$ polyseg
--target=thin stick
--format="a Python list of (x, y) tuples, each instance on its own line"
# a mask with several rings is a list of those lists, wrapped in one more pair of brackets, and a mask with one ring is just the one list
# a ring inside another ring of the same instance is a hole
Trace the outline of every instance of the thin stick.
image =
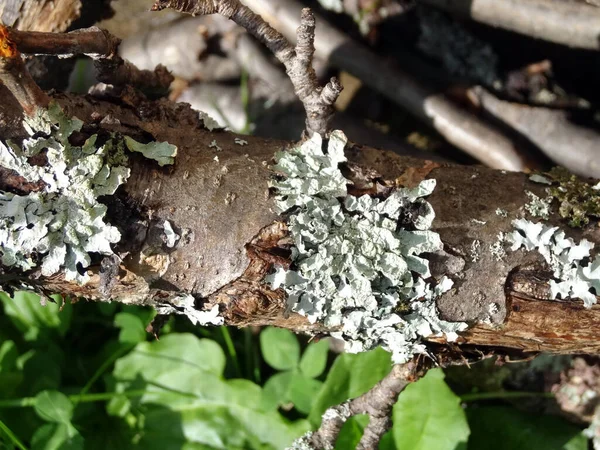
[(329, 130), (329, 125), (335, 111), (334, 104), (342, 88), (338, 80), (333, 77), (323, 88), (319, 84), (315, 72), (312, 66), (312, 59), (314, 54), (315, 20), (313, 13), (307, 8), (302, 9), (300, 16), (300, 24), (296, 32), (297, 43), (296, 48), (292, 46), (283, 35), (273, 28), (249, 8), (243, 5), (237, 0), (157, 0), (152, 9), (156, 11), (168, 8), (193, 15), (219, 14), (230, 19), (244, 28), (267, 47), (285, 67), (296, 93), (303, 104), (306, 112), (306, 131), (310, 137), (315, 132), (325, 136)]
[(15, 43), (8, 34), (6, 28), (0, 25), (0, 81), (10, 90), (21, 106), (26, 114), (31, 116), (35, 114), (39, 108), (46, 108), (50, 100), (49, 98), (35, 82), (29, 73), (22, 59)]
[[(431, 126), (454, 145), (492, 168), (519, 171), (526, 169), (527, 165), (516, 149), (511, 139), (473, 114), (455, 104), (443, 95), (436, 92), (409, 74), (387, 64), (370, 50), (339, 31), (321, 17), (317, 17), (315, 48), (315, 55), (328, 62), (333, 66), (353, 74), (368, 86), (377, 91)], [(277, 28), (290, 39), (298, 25), (298, 14), (302, 7), (300, 3), (294, 0), (242, 0), (246, 5), (268, 20), (271, 25)]]
[(416, 380), (416, 364), (410, 361), (409, 363), (393, 366), (391, 372), (370, 390), (361, 396), (330, 408), (323, 415), (323, 420), (320, 429), (301, 438), (303, 443), (314, 449), (333, 449), (343, 425), (350, 417), (360, 414), (368, 414), (370, 419), (368, 424), (358, 445), (356, 450), (364, 450), (376, 448), (383, 435), (388, 431), (391, 426), (390, 414), (393, 406), (396, 402), (399, 395), (407, 385)]
[(163, 65), (158, 65), (153, 71), (145, 70), (140, 70), (117, 54), (121, 40), (96, 26), (67, 33), (55, 33), (23, 31), (12, 29), (5, 29), (9, 38), (20, 52), (26, 54), (34, 54), (72, 56), (81, 54), (85, 54), (95, 60), (95, 64), (98, 74), (98, 80), (108, 84), (120, 86), (128, 84), (138, 87), (143, 90), (158, 91), (166, 91), (174, 78)]

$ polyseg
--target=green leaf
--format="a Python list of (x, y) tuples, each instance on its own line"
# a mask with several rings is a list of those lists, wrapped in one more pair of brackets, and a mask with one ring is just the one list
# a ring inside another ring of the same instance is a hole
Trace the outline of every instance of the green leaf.
[(12, 371), (15, 367), (17, 360), (18, 356), (18, 352), (16, 346), (14, 342), (9, 340), (4, 342), (0, 346), (0, 373)]
[(260, 343), (261, 351), (266, 362), (272, 367), (278, 370), (287, 370), (295, 368), (298, 363), (300, 355), (300, 347), (297, 338), (290, 330), (272, 327), (268, 327), (261, 332), (260, 337)]
[(126, 344), (134, 344), (145, 341), (146, 335), (145, 327), (140, 317), (130, 313), (123, 312), (116, 314), (114, 324), (121, 329), (119, 336), (119, 342)]
[(369, 416), (365, 414), (360, 414), (350, 418), (345, 422), (335, 443), (335, 449), (338, 450), (355, 449), (361, 438), (365, 428), (369, 422)]
[(324, 384), (315, 399), (308, 419), (315, 428), (321, 424), (321, 417), (325, 410), (331, 406), (336, 405), (351, 398), (354, 398), (368, 391), (391, 370), (391, 358), (390, 353), (378, 348), (372, 351), (355, 354), (342, 354), (338, 356), (328, 374)]
[(432, 369), (419, 381), (410, 385), (401, 393), (397, 402), (393, 409), (393, 433), (397, 450), (453, 450), (466, 443), (469, 433), (469, 428), (464, 411), (461, 407), (459, 398), (449, 388), (444, 381), (444, 375), (442, 369)]
[(47, 390), (39, 393), (35, 396), (35, 401), (33, 406), (38, 416), (47, 421), (61, 423), (69, 423), (73, 414), (73, 405), (67, 396), (58, 391), (53, 391)]
[(322, 374), (326, 366), (329, 347), (329, 340), (321, 340), (321, 341), (309, 344), (302, 356), (299, 366), (301, 371), (308, 377), (315, 378)]
[(56, 348), (41, 350), (33, 350), (20, 357), (19, 360), (23, 367), (24, 383), (27, 395), (34, 395), (44, 390), (54, 390), (59, 388), (61, 380), (61, 371), (60, 362), (62, 355), (55, 352)]
[(113, 375), (117, 382), (115, 388), (117, 392), (140, 390), (145, 392), (142, 397), (130, 399), (131, 403), (140, 406), (131, 412), (143, 410), (144, 418), (139, 422), (141, 426), (139, 447), (148, 450), (172, 450), (184, 448), (194, 449), (206, 446), (217, 449), (245, 448), (249, 449), (284, 448), (309, 428), (306, 421), (287, 422), (277, 411), (264, 411), (261, 387), (247, 380), (224, 380), (222, 376), (225, 364), (225, 357), (221, 348), (215, 341), (199, 339), (190, 334), (173, 334), (163, 337), (160, 341), (144, 342), (137, 345), (133, 351), (116, 362)]
[(587, 440), (581, 433), (581, 429), (558, 417), (546, 415), (532, 415), (507, 406), (491, 406), (487, 407), (474, 407), (466, 409), (471, 431), (471, 435), (468, 445), (468, 449), (511, 450), (515, 449), (540, 450), (588, 450)]
[(84, 446), (84, 439), (69, 421), (66, 423), (53, 423), (44, 425), (35, 432), (32, 438), (31, 445), (31, 450), (83, 450)]
[(280, 406), (284, 405), (290, 402), (290, 388), (294, 379), (294, 374), (290, 371), (283, 371), (275, 374), (268, 379), (263, 388), (263, 397), (262, 401), (263, 409), (267, 411), (276, 409)]
[[(0, 292), (0, 300), (4, 305), (4, 310), (6, 314), (11, 320), (17, 329), (22, 332), (26, 341), (34, 341), (38, 339), (42, 331), (49, 329), (53, 329), (61, 336), (65, 335), (70, 325), (72, 312), (72, 306), (68, 303), (64, 304), (61, 312), (59, 304), (49, 302), (44, 306), (40, 303), (40, 299), (38, 295), (27, 292), (16, 292), (13, 299)], [(63, 303), (60, 297), (54, 297), (59, 303)]]
[(294, 405), (297, 410), (305, 414), (309, 413), (311, 409), (313, 401), (320, 390), (323, 384), (322, 382), (306, 376), (299, 372), (295, 372), (290, 387), (289, 396)]

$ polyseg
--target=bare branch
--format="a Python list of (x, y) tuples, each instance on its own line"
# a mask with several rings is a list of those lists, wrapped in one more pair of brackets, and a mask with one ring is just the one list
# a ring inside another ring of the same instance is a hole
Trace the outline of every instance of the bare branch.
[(166, 91), (173, 80), (172, 76), (163, 65), (158, 65), (154, 71), (140, 70), (116, 54), (121, 40), (96, 26), (67, 33), (54, 33), (21, 31), (13, 29), (8, 29), (8, 35), (10, 39), (23, 54), (36, 54), (73, 56), (79, 54), (85, 54), (94, 59), (99, 81), (119, 86), (128, 84), (136, 86), (143, 90), (158, 91)]
[(27, 115), (34, 115), (38, 108), (43, 108), (47, 106), (49, 102), (49, 98), (40, 88), (35, 82), (27, 70), (14, 41), (11, 40), (6, 28), (0, 25), (0, 81), (11, 91)]
[(358, 397), (328, 409), (323, 415), (323, 422), (318, 430), (303, 437), (303, 442), (315, 449), (333, 449), (343, 425), (351, 416), (368, 413), (370, 420), (357, 447), (358, 450), (364, 450), (376, 448), (381, 438), (391, 427), (391, 411), (399, 395), (409, 383), (416, 381), (416, 365), (413, 361), (406, 364), (392, 366), (392, 371), (369, 391)]
[(424, 3), (440, 8), (449, 12), (469, 17), (476, 21), (513, 31), (518, 33), (572, 47), (594, 50), (600, 49), (600, 8), (581, 2), (568, 2), (561, 0), (530, 0), (526, 1), (514, 0), (497, 1), (493, 0), (457, 0), (453, 1), (439, 0), (420, 0)]
[(332, 78), (324, 88), (319, 85), (315, 72), (312, 66), (312, 59), (314, 54), (315, 20), (313, 13), (307, 8), (302, 10), (300, 16), (300, 23), (296, 32), (297, 36), (297, 44), (295, 48), (289, 43), (283, 35), (273, 28), (249, 8), (243, 5), (237, 0), (221, 0), (217, 1), (199, 0), (195, 1), (175, 0), (157, 0), (152, 9), (156, 11), (169, 8), (193, 15), (200, 14), (220, 14), (232, 20), (244, 28), (267, 47), (285, 67), (296, 93), (302, 102), (306, 112), (306, 131), (310, 136), (315, 132), (325, 136), (329, 130), (329, 125), (334, 113), (334, 103), (343, 88), (337, 79)]
[[(335, 28), (321, 17), (317, 17), (315, 53), (319, 58), (328, 61), (334, 66), (353, 74), (368, 86), (385, 96), (434, 128), (451, 143), (480, 161), (493, 168), (517, 171), (525, 170), (529, 166), (517, 151), (511, 139), (475, 115), (453, 103), (445, 96), (436, 92), (409, 74), (387, 64), (371, 51)], [(302, 4), (293, 0), (243, 0), (246, 5), (269, 20), (272, 26), (277, 28), (290, 39), (294, 34)]]

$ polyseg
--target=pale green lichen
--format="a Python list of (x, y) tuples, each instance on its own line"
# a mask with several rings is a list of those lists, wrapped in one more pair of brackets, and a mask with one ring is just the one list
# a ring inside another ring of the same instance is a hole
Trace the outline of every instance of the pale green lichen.
[[(0, 255), (3, 266), (29, 270), (41, 265), (41, 275), (51, 276), (64, 269), (66, 280), (74, 280), (83, 284), (90, 279), (84, 271), (91, 263), (91, 254), (112, 255), (111, 245), (119, 241), (121, 237), (118, 229), (105, 222), (107, 207), (98, 201), (99, 197), (114, 194), (118, 187), (126, 182), (130, 174), (125, 146), (134, 151), (140, 151), (147, 156), (158, 160), (160, 164), (172, 164), (177, 148), (167, 143), (140, 144), (128, 137), (123, 137), (114, 133), (100, 144), (98, 135), (91, 135), (81, 146), (73, 145), (69, 140), (75, 132), (81, 131), (83, 123), (80, 119), (67, 117), (57, 103), (51, 103), (47, 110), (40, 109), (35, 116), (26, 118), (23, 124), (30, 137), (24, 140), (20, 146), (10, 142), (0, 142), (0, 165), (13, 170), (29, 182), (41, 182), (42, 190), (24, 195), (0, 191)], [(30, 158), (39, 155), (47, 161), (44, 165), (30, 164)]]
[(543, 199), (539, 197), (531, 191), (527, 191), (525, 192), (530, 201), (524, 206), (526, 211), (530, 213), (534, 217), (539, 217), (543, 219), (548, 219), (550, 214), (550, 206), (553, 199), (551, 195)]
[[(83, 124), (79, 119), (66, 117), (58, 105), (54, 103), (47, 110), (25, 120), (24, 124), (31, 137), (23, 141), (22, 148), (10, 142), (6, 143), (0, 142), (0, 165), (12, 169), (31, 182), (44, 181), (44, 190), (23, 196), (0, 191), (0, 251), (3, 265), (28, 270), (41, 263), (41, 273), (46, 276), (53, 275), (64, 267), (66, 279), (86, 283), (88, 276), (79, 272), (91, 263), (90, 253), (113, 254), (110, 245), (119, 241), (120, 233), (116, 228), (104, 222), (107, 207), (97, 201), (99, 196), (112, 194), (129, 177), (129, 169), (123, 165), (116, 165), (115, 161), (125, 165), (126, 158), (115, 139), (110, 139), (101, 145), (96, 145), (97, 136), (91, 136), (81, 147), (72, 145), (68, 140), (72, 133), (80, 130)], [(47, 165), (36, 166), (29, 163), (27, 159), (38, 154), (44, 149)]]
[(189, 294), (176, 294), (162, 303), (157, 304), (155, 308), (158, 314), (165, 315), (178, 314), (187, 316), (194, 325), (199, 325), (203, 326), (208, 325), (223, 325), (224, 321), (224, 318), (219, 316), (219, 305), (214, 305), (209, 311), (200, 311), (195, 308), (195, 298)]
[(146, 144), (139, 143), (129, 136), (124, 136), (125, 142), (130, 151), (142, 153), (146, 158), (156, 160), (160, 166), (170, 165), (174, 164), (177, 153), (177, 147), (167, 142), (157, 142), (153, 141)]
[[(347, 181), (337, 166), (346, 160), (344, 153), (346, 138), (341, 131), (333, 131), (330, 136), (327, 153), (323, 151), (321, 137), (317, 134), (301, 145), (276, 155), (277, 164), (272, 168), (284, 178), (272, 183), (277, 193), (278, 211), (288, 213), (288, 228), (294, 243), (292, 250), (293, 270), (278, 269), (266, 279), (274, 290), (282, 286), (288, 294), (288, 308), (307, 317), (310, 322), (322, 322), (328, 327), (342, 330), (331, 334), (346, 341), (346, 350), (350, 352), (366, 351), (379, 345), (392, 352), (394, 362), (405, 362), (413, 355), (424, 351), (421, 337), (445, 333), (449, 340), (456, 338), (456, 332), (466, 328), (466, 324), (446, 322), (439, 319), (434, 299), (451, 288), (453, 282), (444, 276), (435, 286), (424, 281), (431, 277), (428, 262), (421, 254), (442, 250), (439, 234), (429, 230), (435, 215), (431, 205), (422, 198), (433, 192), (436, 183), (433, 179), (424, 180), (416, 188), (395, 190), (385, 201), (365, 195), (358, 198), (347, 193)], [(401, 228), (398, 223), (401, 216), (404, 222), (410, 216), (410, 229)]]
[(524, 219), (517, 219), (512, 222), (515, 230), (507, 236), (508, 241), (512, 243), (512, 252), (522, 247), (529, 251), (536, 250), (542, 255), (553, 271), (556, 280), (550, 280), (551, 295), (555, 298), (579, 298), (583, 300), (585, 307), (590, 308), (597, 300), (595, 294), (600, 293), (600, 255), (590, 260), (590, 252), (595, 245), (583, 238), (578, 244), (571, 239), (565, 237), (565, 233), (557, 227), (553, 227), (540, 223), (534, 223)]

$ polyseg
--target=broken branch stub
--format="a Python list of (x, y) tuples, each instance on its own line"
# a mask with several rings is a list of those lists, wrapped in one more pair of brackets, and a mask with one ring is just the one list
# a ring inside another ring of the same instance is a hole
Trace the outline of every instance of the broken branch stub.
[(205, 14), (220, 14), (230, 19), (244, 28), (268, 48), (285, 67), (296, 94), (302, 102), (306, 112), (306, 133), (311, 137), (315, 132), (326, 137), (330, 132), (330, 123), (335, 111), (334, 104), (342, 89), (340, 82), (334, 76), (323, 88), (319, 83), (315, 72), (312, 66), (312, 61), (315, 50), (314, 44), (315, 32), (315, 17), (309, 8), (304, 8), (301, 13), (300, 24), (296, 32), (297, 44), (294, 48), (282, 34), (273, 28), (258, 15), (237, 0), (221, 0), (217, 1), (199, 0), (195, 2), (180, 0), (157, 0), (152, 9), (157, 11), (169, 8), (192, 15)]

